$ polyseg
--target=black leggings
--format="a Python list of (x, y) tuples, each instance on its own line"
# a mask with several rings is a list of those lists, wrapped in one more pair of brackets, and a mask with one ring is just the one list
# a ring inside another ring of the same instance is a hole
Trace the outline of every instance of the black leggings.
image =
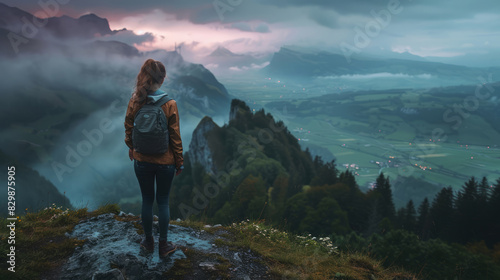
[(134, 160), (134, 169), (141, 189), (142, 197), (142, 211), (141, 215), (144, 232), (146, 236), (152, 236), (153, 206), (155, 195), (154, 183), (156, 178), (156, 196), (159, 212), (159, 226), (160, 230), (159, 237), (160, 240), (167, 240), (167, 234), (170, 218), (169, 203), (169, 195), (175, 172), (175, 165), (168, 165), (156, 164)]

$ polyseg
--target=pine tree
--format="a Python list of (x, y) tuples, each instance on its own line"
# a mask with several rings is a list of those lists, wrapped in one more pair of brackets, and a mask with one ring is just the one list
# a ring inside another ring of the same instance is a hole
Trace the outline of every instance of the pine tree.
[[(489, 205), (492, 206), (496, 206), (498, 210), (499, 208), (500, 210), (500, 177), (493, 186), (491, 193), (491, 195), (489, 201)], [(496, 216), (500, 216), (498, 215), (500, 212), (495, 212)]]
[(431, 225), (430, 217), (429, 212), (429, 207), (430, 209), (428, 198), (426, 197), (422, 202), (418, 210), (419, 216), (417, 220), (416, 232), (424, 240), (429, 238), (430, 227)]
[(480, 208), (478, 197), (478, 183), (474, 177), (471, 177), (471, 179), (465, 183), (458, 195), (456, 202), (457, 216), (457, 221), (455, 229), (456, 239), (457, 242), (464, 243), (476, 240), (479, 236), (478, 232), (479, 230), (479, 213), (478, 209)]
[(367, 206), (365, 197), (364, 193), (360, 190), (356, 182), (354, 175), (351, 171), (347, 170), (341, 173), (338, 180), (339, 184), (336, 185), (346, 185), (348, 188), (348, 192), (344, 200), (339, 198), (338, 200), (343, 210), (347, 211), (350, 225), (353, 230), (358, 231), (362, 231), (367, 219), (369, 210)]
[(436, 196), (432, 204), (430, 211), (430, 218), (432, 222), (432, 228), (431, 237), (435, 237), (440, 238), (446, 240), (451, 240), (452, 235), (453, 231), (452, 229), (454, 225), (453, 220), (455, 217), (454, 202), (453, 191), (451, 187), (447, 188), (443, 188)]
[(375, 191), (379, 195), (378, 199), (379, 201), (378, 205), (379, 209), (379, 212), (382, 217), (386, 217), (393, 222), (395, 219), (395, 207), (392, 196), (392, 192), (390, 184), (389, 179), (384, 177), (382, 172), (376, 180)]
[(486, 177), (483, 177), (481, 182), (478, 187), (479, 188), (478, 191), (479, 199), (481, 203), (486, 203), (488, 200), (490, 196), (490, 186)]
[(477, 218), (479, 238), (481, 240), (486, 240), (486, 235), (488, 224), (488, 201), (490, 197), (490, 188), (489, 183), (486, 177), (483, 177), (481, 181), (478, 185), (478, 195), (476, 205), (477, 203)]
[(320, 167), (315, 169), (317, 170), (316, 175), (311, 181), (310, 184), (314, 186), (319, 186), (327, 184), (328, 185), (332, 185), (336, 183), (337, 181), (338, 170), (336, 168), (335, 164), (335, 160), (322, 164), (322, 161), (319, 159), (315, 159), (314, 163), (313, 161), (313, 166), (317, 166), (320, 165)]
[(405, 229), (406, 213), (406, 207), (401, 207), (401, 208), (397, 210), (395, 223), (397, 228), (400, 229)]
[(404, 223), (404, 229), (411, 232), (415, 231), (416, 225), (416, 212), (414, 204), (412, 200), (410, 200), (407, 204), (404, 212), (405, 216)]
[(359, 188), (356, 182), (354, 175), (350, 170), (347, 170), (339, 174), (339, 182), (346, 184), (349, 188), (350, 192), (355, 193), (359, 192)]
[(370, 201), (369, 205), (370, 205), (367, 219), (364, 234), (367, 237), (374, 235), (372, 234), (378, 233), (378, 226), (382, 218), (379, 212), (379, 207), (380, 201), (377, 199), (370, 199), (370, 195), (374, 193), (372, 192), (369, 196)]
[(500, 242), (500, 177), (493, 186), (489, 200), (487, 206), (488, 211), (487, 216), (487, 236), (486, 240), (488, 245), (492, 246)]

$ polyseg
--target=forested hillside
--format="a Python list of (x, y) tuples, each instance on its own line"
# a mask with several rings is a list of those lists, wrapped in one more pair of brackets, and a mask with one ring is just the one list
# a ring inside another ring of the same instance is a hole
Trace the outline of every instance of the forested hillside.
[[(212, 160), (201, 163), (191, 161), (190, 153), (186, 153), (186, 169), (175, 181), (171, 196), (171, 214), (173, 219), (199, 219), (214, 223), (228, 224), (248, 219), (260, 220), (298, 234), (329, 237), (343, 250), (364, 252), (380, 258), (387, 265), (395, 264), (422, 275), (426, 279), (442, 279), (453, 276), (459, 279), (480, 279), (475, 276), (500, 276), (500, 236), (499, 217), (494, 213), (500, 213), (500, 180), (491, 185), (484, 179), (479, 182), (472, 177), (457, 194), (450, 188), (445, 188), (435, 197), (428, 197), (419, 206), (410, 201), (405, 207), (398, 210), (394, 205), (390, 178), (381, 173), (372, 189), (363, 193), (359, 188), (352, 172), (348, 170), (341, 172), (337, 169), (334, 161), (324, 163), (320, 157), (312, 158), (309, 152), (301, 150), (297, 140), (282, 123), (274, 120), (273, 116), (262, 110), (253, 113), (245, 103), (239, 100), (232, 100), (230, 122), (222, 127), (213, 124), (204, 134), (205, 142), (198, 140), (198, 145), (208, 145)], [(194, 133), (212, 121), (207, 117)]]

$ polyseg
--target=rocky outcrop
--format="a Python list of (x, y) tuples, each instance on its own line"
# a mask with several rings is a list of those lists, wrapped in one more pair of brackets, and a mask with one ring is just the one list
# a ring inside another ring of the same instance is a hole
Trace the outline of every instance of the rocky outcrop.
[(198, 163), (204, 167), (206, 172), (214, 174), (216, 173), (216, 169), (215, 165), (213, 161), (213, 155), (211, 150), (208, 144), (208, 140), (206, 136), (206, 133), (219, 126), (209, 117), (205, 116), (200, 122), (193, 132), (192, 137), (191, 144), (190, 142), (188, 153), (191, 164)]
[(77, 247), (74, 253), (60, 269), (59, 276), (55, 279), (122, 279), (126, 280), (143, 279), (168, 279), (174, 275), (182, 275), (182, 279), (216, 279), (218, 274), (228, 276), (232, 279), (269, 279), (266, 268), (262, 263), (261, 258), (248, 250), (237, 252), (230, 250), (222, 245), (215, 245), (215, 239), (224, 239), (229, 233), (219, 225), (213, 226), (221, 228), (212, 233), (171, 224), (169, 228), (168, 239), (178, 246), (177, 250), (167, 258), (158, 258), (158, 223), (154, 221), (155, 251), (149, 255), (140, 250), (139, 243), (141, 239), (134, 224), (140, 221), (140, 217), (122, 212), (118, 215), (108, 213), (80, 222), (71, 233), (66, 233), (67, 237), (87, 240), (82, 247)]
[(233, 99), (231, 103), (229, 118), (229, 122), (238, 119), (245, 119), (252, 114), (249, 107), (242, 101), (238, 99)]

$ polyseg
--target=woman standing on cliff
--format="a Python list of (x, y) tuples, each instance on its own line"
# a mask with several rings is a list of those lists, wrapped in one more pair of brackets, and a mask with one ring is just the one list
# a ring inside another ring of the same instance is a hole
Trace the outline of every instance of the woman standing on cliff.
[[(141, 218), (145, 236), (140, 245), (149, 252), (154, 251), (154, 239), (152, 234), (153, 206), (155, 195), (155, 188), (154, 184), (156, 179), (156, 199), (159, 211), (159, 254), (162, 258), (175, 251), (177, 247), (171, 242), (167, 242), (167, 232), (170, 219), (169, 202), (169, 195), (174, 175), (179, 175), (183, 169), (183, 150), (179, 124), (179, 114), (175, 100), (168, 98), (168, 94), (159, 89), (166, 76), (165, 66), (160, 62), (149, 58), (143, 64), (137, 77), (136, 86), (128, 105), (125, 120), (125, 142), (129, 148), (129, 158), (134, 161), (134, 168), (140, 187), (142, 195), (142, 207)], [(167, 119), (169, 140), (165, 140), (168, 145), (166, 152), (160, 153), (140, 153), (137, 148), (138, 143), (134, 143), (133, 133), (136, 114), (146, 104), (158, 104), (162, 101), (169, 100), (160, 106)]]

